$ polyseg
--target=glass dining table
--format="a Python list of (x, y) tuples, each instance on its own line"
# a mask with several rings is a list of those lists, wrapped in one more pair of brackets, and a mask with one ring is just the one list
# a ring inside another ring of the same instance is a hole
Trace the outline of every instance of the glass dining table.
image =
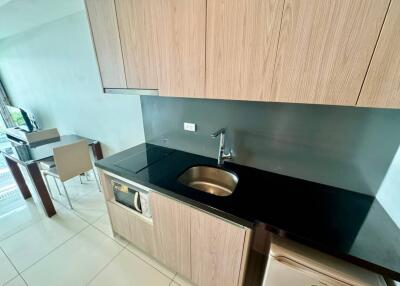
[(63, 135), (55, 140), (49, 141), (39, 145), (31, 146), (25, 144), (13, 143), (11, 149), (1, 151), (19, 188), (24, 199), (32, 197), (31, 191), (30, 191), (22, 173), (20, 167), (25, 168), (29, 177), (45, 211), (46, 215), (50, 217), (57, 213), (56, 212), (48, 190), (45, 183), (44, 183), (38, 163), (49, 158), (53, 157), (53, 148), (77, 142), (84, 139), (93, 152), (93, 157), (95, 160), (99, 160), (103, 158), (103, 154), (100, 142), (92, 139), (73, 134), (70, 135)]

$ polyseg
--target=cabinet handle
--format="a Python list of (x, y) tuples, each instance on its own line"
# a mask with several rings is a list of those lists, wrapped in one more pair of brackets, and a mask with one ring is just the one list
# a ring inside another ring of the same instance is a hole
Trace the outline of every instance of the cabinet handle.
[(137, 211), (141, 212), (142, 210), (140, 204), (140, 196), (139, 192), (135, 192), (134, 197), (134, 206)]

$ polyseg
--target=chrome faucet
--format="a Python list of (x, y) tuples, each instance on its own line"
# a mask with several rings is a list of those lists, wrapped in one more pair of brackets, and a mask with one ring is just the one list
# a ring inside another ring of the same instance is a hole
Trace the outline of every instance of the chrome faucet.
[(224, 128), (221, 129), (215, 132), (211, 135), (214, 138), (218, 138), (216, 137), (220, 136), (219, 148), (217, 160), (218, 160), (218, 165), (223, 165), (224, 161), (228, 159), (232, 159), (232, 152), (230, 149), (228, 153), (225, 153), (225, 137), (226, 129)]

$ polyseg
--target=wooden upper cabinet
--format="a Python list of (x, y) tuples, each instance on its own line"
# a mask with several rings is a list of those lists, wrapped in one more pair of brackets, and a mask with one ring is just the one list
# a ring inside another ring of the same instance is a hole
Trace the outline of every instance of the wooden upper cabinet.
[(157, 40), (157, 21), (156, 4), (157, 0), (115, 0), (123, 55), (125, 66), (127, 85), (128, 88), (148, 89), (158, 89), (158, 74), (159, 58), (158, 51), (161, 47)]
[(206, 97), (211, 98), (265, 101), (271, 99), (271, 86), (283, 6), (284, 0), (207, 0), (207, 9), (206, 86)]
[(368, 71), (357, 105), (360, 106), (377, 107), (400, 108), (400, 0), (393, 0), (389, 9), (381, 34)]
[(206, 35), (206, 0), (156, 0), (156, 3), (158, 15), (157, 20), (158, 30), (157, 34), (160, 47), (159, 52), (160, 63), (159, 92), (161, 96), (190, 97), (204, 97), (205, 83), (205, 57)]
[(86, 0), (86, 4), (88, 16), (90, 22), (91, 30), (95, 48), (103, 86), (105, 88), (127, 88), (125, 77), (124, 65), (121, 50), (114, 0)]
[(340, 105), (355, 105), (375, 46), (389, 5), (389, 0), (286, 0), (283, 11), (282, 21), (273, 82), (272, 100), (282, 102), (310, 103)]
[(400, 107), (400, 0), (181, 0), (86, 0), (87, 9), (104, 88), (158, 89), (160, 95), (164, 96), (282, 102), (381, 107)]
[(128, 88), (159, 89), (160, 95), (169, 96), (204, 97), (205, 73), (205, 32), (206, 10), (206, 0), (116, 0), (117, 12), (119, 22), (123, 54), (126, 67), (126, 75)]

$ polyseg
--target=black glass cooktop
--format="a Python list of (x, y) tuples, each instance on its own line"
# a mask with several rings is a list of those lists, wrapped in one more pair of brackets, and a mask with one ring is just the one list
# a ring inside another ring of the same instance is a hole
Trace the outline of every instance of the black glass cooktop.
[(125, 170), (136, 174), (161, 160), (166, 157), (170, 154), (174, 152), (174, 150), (165, 148), (164, 149), (151, 147), (145, 150), (128, 156), (121, 160), (115, 162), (114, 165)]

